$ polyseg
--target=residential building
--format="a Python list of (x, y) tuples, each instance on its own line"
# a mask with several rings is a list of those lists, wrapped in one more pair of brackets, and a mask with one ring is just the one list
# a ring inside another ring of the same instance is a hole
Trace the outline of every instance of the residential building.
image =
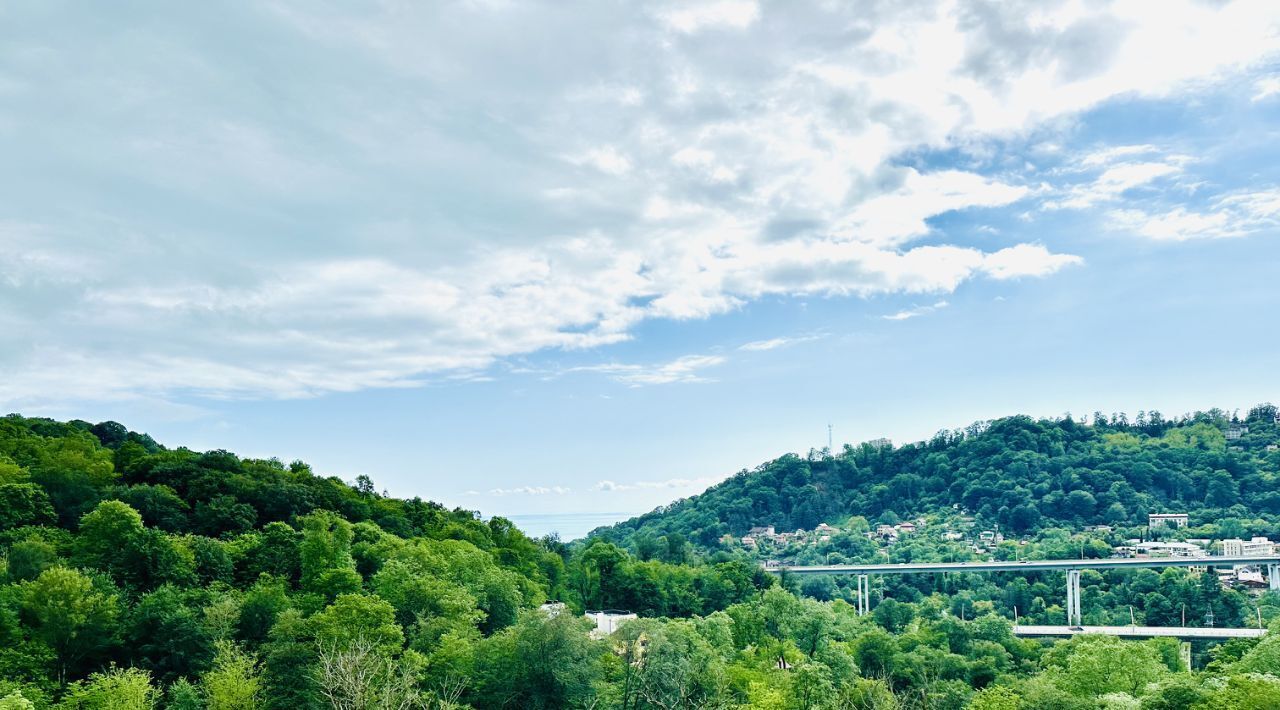
[(1138, 555), (1152, 557), (1199, 557), (1206, 556), (1205, 550), (1197, 545), (1184, 542), (1140, 542), (1135, 547)]
[(892, 448), (893, 445), (891, 439), (887, 438), (876, 438), (865, 443), (874, 448)]
[(1165, 527), (1180, 528), (1188, 527), (1189, 522), (1189, 518), (1188, 514), (1182, 513), (1154, 513), (1148, 515), (1148, 524), (1149, 528), (1153, 529)]
[(769, 525), (771, 526), (760, 526), (752, 527), (749, 532), (750, 535), (758, 537), (772, 537), (776, 535), (775, 526)]
[(1233, 426), (1226, 429), (1224, 433), (1226, 439), (1231, 440), (1238, 439), (1249, 432), (1248, 426)]
[(617, 610), (606, 610), (602, 611), (587, 611), (583, 617), (589, 619), (595, 623), (595, 628), (590, 632), (591, 638), (600, 639), (606, 637), (613, 633), (621, 623), (627, 620), (638, 618), (636, 614)]
[(567, 609), (566, 605), (561, 602), (553, 602), (555, 601), (542, 604), (539, 608), (541, 612), (545, 614), (549, 618), (554, 618)]
[(1275, 553), (1275, 545), (1268, 538), (1256, 536), (1249, 541), (1244, 541), (1240, 539), (1226, 539), (1222, 541), (1223, 554), (1227, 556), (1252, 557), (1257, 556), (1267, 556)]
[(746, 535), (741, 538), (742, 546), (750, 548), (755, 548), (757, 544), (756, 539), (750, 535)]

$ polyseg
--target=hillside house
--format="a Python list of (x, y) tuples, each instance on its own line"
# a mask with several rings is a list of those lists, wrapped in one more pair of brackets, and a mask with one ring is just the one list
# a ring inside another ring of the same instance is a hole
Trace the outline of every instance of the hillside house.
[(595, 622), (595, 628), (589, 633), (593, 639), (602, 639), (612, 634), (623, 621), (639, 618), (636, 614), (624, 611), (614, 610), (605, 610), (603, 611), (587, 611), (583, 617)]
[(1188, 514), (1182, 513), (1153, 513), (1148, 515), (1148, 527), (1152, 529), (1163, 528), (1184, 528), (1188, 526), (1189, 522), (1189, 518)]
[(1223, 539), (1222, 544), (1222, 551), (1224, 556), (1250, 557), (1274, 555), (1275, 551), (1275, 544), (1266, 537), (1255, 536), (1249, 541), (1244, 541), (1240, 539)]

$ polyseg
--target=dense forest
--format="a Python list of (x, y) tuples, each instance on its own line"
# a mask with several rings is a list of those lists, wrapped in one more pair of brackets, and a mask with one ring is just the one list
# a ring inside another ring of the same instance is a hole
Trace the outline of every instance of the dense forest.
[[(306, 465), (165, 447), (120, 425), (5, 416), (0, 427), (0, 709), (492, 708), (764, 708), (787, 709), (1280, 708), (1280, 635), (1194, 647), (1190, 671), (1175, 640), (1132, 642), (1089, 636), (1055, 642), (1014, 637), (1012, 612), (1049, 619), (1060, 613), (1061, 575), (878, 581), (873, 614), (859, 615), (833, 579), (794, 580), (766, 573), (750, 555), (719, 542), (754, 525), (812, 526), (824, 520), (886, 520), (963, 510), (1026, 535), (1021, 555), (1102, 554), (1104, 541), (1080, 538), (1069, 527), (1099, 519), (1134, 525), (1147, 510), (1188, 509), (1200, 529), (1209, 523), (1266, 535), (1275, 518), (1274, 409), (1260, 406), (1239, 422), (1219, 412), (1168, 422), (1147, 414), (1137, 422), (1006, 419), (916, 446), (785, 457), (687, 501), (575, 543), (529, 538), (504, 519), (381, 494), (367, 477), (350, 483), (317, 475)], [(1280, 611), (1276, 597), (1226, 589), (1211, 575), (1177, 569), (1086, 577), (1085, 622), (1096, 623), (1136, 613), (1156, 623), (1176, 613), (1232, 625), (1271, 621)], [(615, 607), (640, 614), (610, 635), (594, 633), (582, 611)], [(946, 555), (946, 543), (923, 536), (894, 545), (893, 555)], [(867, 538), (851, 534), (844, 554), (857, 557)]]
[(1280, 535), (1280, 426), (1275, 405), (1254, 406), (1243, 418), (1217, 409), (1167, 420), (1158, 412), (1142, 412), (1136, 416), (1095, 414), (1089, 424), (1069, 417), (1040, 421), (1022, 415), (973, 425), (963, 430), (942, 431), (929, 440), (898, 447), (868, 444), (844, 447), (843, 452), (813, 451), (806, 457), (791, 454), (739, 473), (704, 492), (619, 524), (593, 531), (593, 537), (632, 544), (637, 540), (674, 535), (709, 550), (725, 535), (741, 536), (754, 526), (774, 525), (780, 530), (809, 529), (856, 515), (875, 522), (890, 522), (959, 509), (975, 514), (978, 524), (1021, 535), (1033, 535), (1047, 529), (1098, 524), (1142, 526), (1151, 512), (1186, 512), (1193, 523), (1222, 525), (1227, 535)]

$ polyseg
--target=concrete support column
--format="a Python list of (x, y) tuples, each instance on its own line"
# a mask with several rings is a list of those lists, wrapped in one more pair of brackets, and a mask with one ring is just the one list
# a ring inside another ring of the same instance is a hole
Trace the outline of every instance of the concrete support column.
[(1271, 563), (1267, 565), (1269, 589), (1273, 591), (1280, 591), (1280, 564)]
[(1067, 569), (1067, 626), (1074, 626), (1082, 625), (1080, 578), (1080, 569)]
[(869, 575), (861, 574), (856, 577), (857, 587), (857, 612), (860, 616), (869, 613)]

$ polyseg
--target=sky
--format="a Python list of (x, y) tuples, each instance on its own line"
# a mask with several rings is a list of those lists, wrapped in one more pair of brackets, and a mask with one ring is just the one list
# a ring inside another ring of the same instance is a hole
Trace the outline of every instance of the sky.
[(433, 2), (89, 3), (19, 0), (0, 5), (0, 412), (123, 423), (166, 444), (309, 462), (324, 475), (370, 475), (381, 489), (493, 514), (622, 516), (651, 509), (787, 452), (853, 443), (887, 435), (899, 444), (996, 416), (1159, 410), (1167, 415), (1280, 400), (1280, 10), (1273, 1), (890, 2), (465, 0)]

